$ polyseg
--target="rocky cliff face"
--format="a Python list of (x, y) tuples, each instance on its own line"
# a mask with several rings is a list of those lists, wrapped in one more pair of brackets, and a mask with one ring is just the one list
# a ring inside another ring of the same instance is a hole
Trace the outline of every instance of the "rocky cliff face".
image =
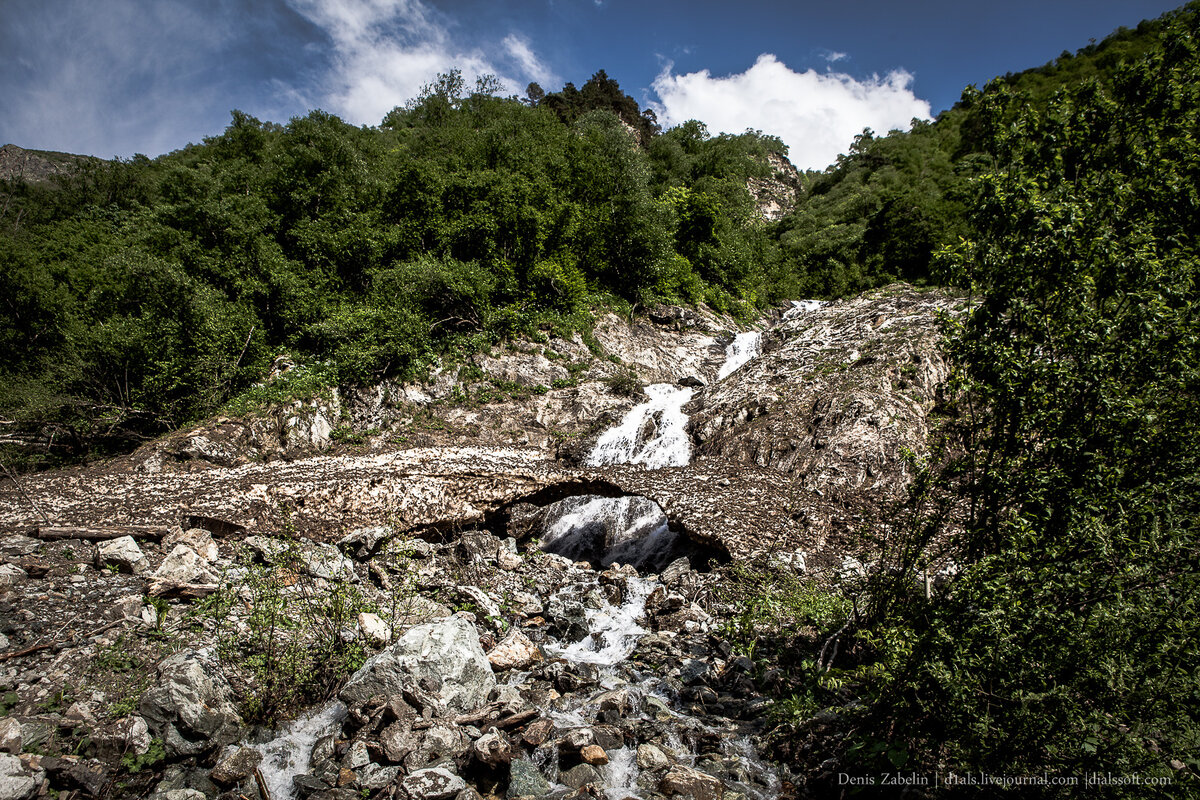
[(28, 150), (13, 144), (7, 144), (0, 147), (0, 180), (22, 180), (32, 182), (44, 181), (56, 174), (62, 174), (75, 167), (79, 162), (87, 160), (87, 156), (78, 156), (64, 153)]
[(786, 157), (772, 152), (767, 159), (772, 172), (768, 178), (751, 178), (746, 187), (756, 202), (756, 210), (759, 216), (766, 220), (773, 221), (778, 220), (794, 209), (801, 185), (799, 172)]
[[(717, 743), (740, 741), (765, 703), (744, 667), (714, 643), (716, 564), (757, 559), (836, 578), (862, 551), (872, 509), (900, 494), (910, 478), (907, 457), (923, 452), (946, 364), (936, 349), (937, 314), (955, 311), (955, 299), (898, 285), (845, 301), (784, 307), (746, 327), (703, 309), (661, 308), (634, 322), (611, 315), (598, 320), (594, 339), (524, 341), (439, 370), (427, 382), (349, 389), (245, 419), (223, 419), (169, 436), (122, 460), (0, 484), (0, 682), (13, 723), (0, 719), (3, 779), (22, 800), (48, 788), (98, 794), (123, 759), (166, 759), (136, 790), (162, 800), (198, 800), (234, 791), (257, 800), (281, 800), (280, 791), (304, 798), (536, 796), (605, 789), (643, 795), (778, 797), (771, 771)], [(283, 629), (306, 648), (380, 652), (348, 685), (338, 709), (327, 709), (283, 733), (284, 750), (304, 753), (299, 767), (268, 767), (276, 755), (245, 727), (262, 708), (262, 680), (249, 659), (268, 598), (290, 597), (291, 608), (362, 609), (333, 625)], [(670, 666), (660, 693), (599, 694), (644, 679), (628, 671), (646, 660)], [(410, 638), (420, 653), (447, 652), (444, 670), (429, 671), (405, 649)], [(679, 725), (692, 726), (693, 750), (678, 748)], [(31, 755), (29, 741), (38, 752), (84, 752), (88, 758)], [(448, 622), (448, 602), (473, 611)], [(675, 710), (657, 709), (662, 697), (678, 698)]]

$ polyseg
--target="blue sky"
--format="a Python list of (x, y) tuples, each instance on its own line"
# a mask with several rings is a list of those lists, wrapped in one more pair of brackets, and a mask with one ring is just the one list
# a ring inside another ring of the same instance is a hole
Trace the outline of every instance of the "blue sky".
[(782, 136), (800, 167), (823, 168), (866, 126), (882, 132), (951, 106), (966, 85), (1036, 65), (1180, 4), (1145, 0), (1011, 0), (1007, 2), (862, 0), (812, 2), (629, 0), (0, 0), (0, 143), (102, 156), (158, 155), (223, 130), (234, 107), (277, 123), (320, 107), (357, 124), (377, 124), (385, 112), (409, 99), (436, 74), (457, 65), (467, 76), (494, 72), (514, 94), (536, 79), (548, 92), (571, 80), (578, 85), (602, 67), (642, 104), (652, 106), (667, 125), (698, 117), (714, 132), (754, 128)]

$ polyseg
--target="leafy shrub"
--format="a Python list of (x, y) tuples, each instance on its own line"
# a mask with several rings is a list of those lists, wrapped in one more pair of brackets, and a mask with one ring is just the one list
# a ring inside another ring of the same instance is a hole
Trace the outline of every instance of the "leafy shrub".
[(606, 384), (612, 393), (625, 396), (634, 396), (642, 393), (644, 386), (634, 371), (626, 369), (617, 372), (605, 379)]

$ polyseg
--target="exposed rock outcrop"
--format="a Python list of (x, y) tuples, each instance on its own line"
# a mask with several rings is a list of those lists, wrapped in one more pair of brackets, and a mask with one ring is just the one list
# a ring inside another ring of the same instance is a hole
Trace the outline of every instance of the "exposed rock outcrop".
[(929, 414), (950, 368), (937, 348), (937, 315), (954, 310), (956, 302), (940, 293), (890, 287), (785, 319), (764, 337), (762, 356), (748, 363), (734, 378), (711, 386), (689, 419), (700, 455), (765, 467), (795, 478), (805, 490), (838, 491), (867, 489), (891, 494), (906, 487), (910, 477), (905, 453), (924, 453), (929, 434)]
[(28, 150), (13, 144), (5, 144), (0, 149), (0, 180), (22, 180), (30, 182), (39, 182), (47, 180), (55, 175), (69, 172), (81, 162), (89, 160), (89, 157), (49, 151)]

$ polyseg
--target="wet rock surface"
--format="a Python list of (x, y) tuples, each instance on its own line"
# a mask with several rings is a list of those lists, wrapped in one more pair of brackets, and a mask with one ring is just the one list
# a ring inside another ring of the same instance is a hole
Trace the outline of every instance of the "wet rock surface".
[[(441, 372), (428, 384), (360, 391), (288, 410), (262, 420), (224, 420), (181, 433), (119, 461), (0, 484), (0, 796), (31, 798), (52, 790), (87, 797), (145, 796), (160, 800), (344, 800), (417, 797), (779, 797), (782, 775), (756, 755), (771, 680), (721, 638), (720, 563), (762, 557), (797, 573), (854, 571), (855, 531), (870, 507), (904, 486), (904, 448), (920, 453), (944, 365), (933, 347), (934, 313), (954, 306), (943, 296), (897, 287), (873, 295), (762, 320), (760, 337), (704, 310), (657, 309), (641, 322), (602, 318), (595, 336), (607, 358), (599, 358), (582, 343), (548, 338)], [(299, 717), (277, 729), (262, 728), (264, 679), (291, 669), (281, 654), (263, 667), (265, 629), (292, 659), (326, 647), (344, 673), (288, 708)], [(683, 438), (664, 435), (664, 414), (636, 411), (647, 399), (616, 394), (602, 381), (626, 369), (645, 382), (687, 388)], [(387, 430), (353, 449), (334, 444), (321, 427), (348, 417), (353, 425)], [(620, 463), (585, 465), (602, 434), (630, 422)], [(450, 401), (457, 390), (500, 382), (528, 389), (488, 405)], [(675, 466), (637, 463), (637, 455), (657, 445)], [(734, 368), (727, 357), (742, 347), (750, 355)], [(565, 442), (575, 442), (575, 456), (559, 460)]]

